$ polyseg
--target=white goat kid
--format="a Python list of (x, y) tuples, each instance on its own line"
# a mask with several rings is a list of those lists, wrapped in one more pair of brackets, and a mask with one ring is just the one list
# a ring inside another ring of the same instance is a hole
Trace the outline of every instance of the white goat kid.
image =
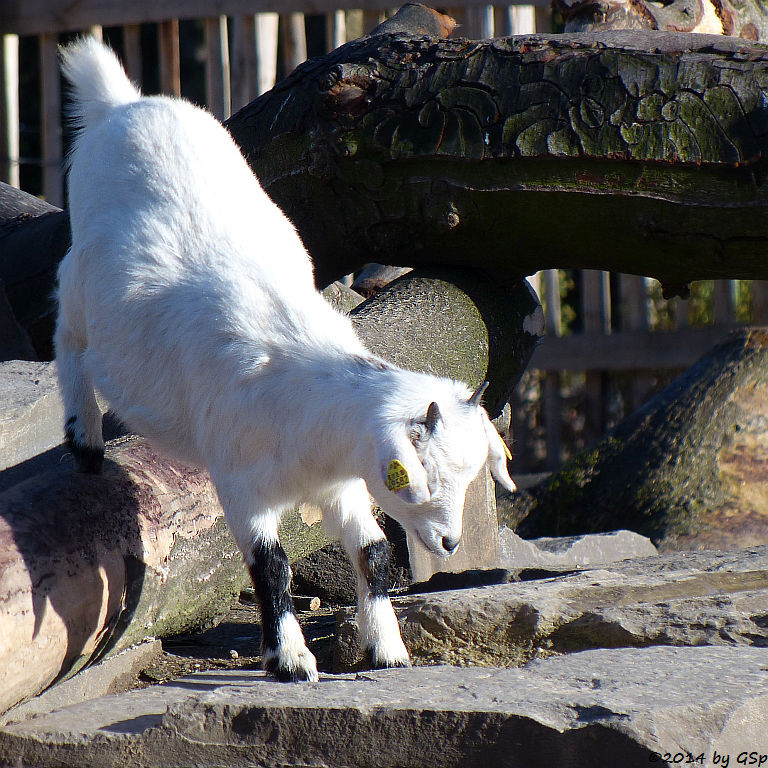
[(371, 512), (369, 491), (383, 508), (433, 552), (447, 557), (459, 544), (466, 487), (486, 463), (504, 487), (515, 489), (506, 469), (505, 448), (476, 397), (463, 384), (399, 369), (371, 355), (358, 339), (348, 319), (331, 308), (315, 289), (311, 262), (291, 224), (265, 194), (226, 130), (207, 113), (179, 99), (140, 96), (109, 49), (87, 38), (62, 51), (63, 73), (73, 86), (73, 118), (81, 125), (71, 157), (69, 180), (72, 247), (59, 268), (59, 315), (55, 341), (60, 383), (66, 410), (66, 436), (80, 471), (99, 472), (103, 457), (101, 416), (93, 391), (98, 388), (124, 423), (171, 455), (209, 470), (232, 531), (249, 567), (263, 615), (263, 665), (281, 680), (316, 680), (316, 661), (305, 645), (289, 596), (290, 568), (277, 536), (280, 514), (301, 502), (314, 502), (324, 508), (324, 523), (341, 539), (357, 573), (361, 638), (374, 666), (407, 666), (408, 658), (387, 593), (389, 547)]

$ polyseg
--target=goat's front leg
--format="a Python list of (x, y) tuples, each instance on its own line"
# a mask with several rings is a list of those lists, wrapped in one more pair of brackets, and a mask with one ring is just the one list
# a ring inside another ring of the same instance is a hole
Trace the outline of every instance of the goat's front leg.
[(217, 487), (229, 526), (243, 554), (254, 585), (255, 595), (261, 611), (262, 627), (262, 667), (281, 681), (318, 681), (316, 659), (307, 647), (297, 618), (289, 591), (291, 574), (288, 558), (278, 539), (279, 515), (269, 511), (254, 515), (244, 501), (242, 487), (236, 482), (217, 482)]
[(409, 666), (409, 656), (401, 637), (398, 622), (388, 595), (390, 554), (389, 544), (371, 512), (371, 504), (364, 481), (355, 481), (345, 485), (327, 507), (324, 523), (330, 534), (340, 538), (355, 571), (357, 579), (358, 610), (357, 615), (361, 646), (368, 655), (374, 668), (397, 667)]
[(306, 646), (289, 591), (291, 576), (288, 558), (277, 538), (259, 536), (254, 541), (247, 561), (256, 596), (261, 608), (263, 668), (282, 681), (316, 681), (318, 677), (315, 658)]

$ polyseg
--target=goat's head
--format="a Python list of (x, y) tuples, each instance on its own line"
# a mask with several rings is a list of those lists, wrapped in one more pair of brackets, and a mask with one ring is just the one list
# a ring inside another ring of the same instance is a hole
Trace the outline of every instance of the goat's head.
[(443, 397), (426, 405), (417, 417), (402, 417), (389, 424), (387, 437), (379, 448), (379, 482), (369, 483), (370, 488), (380, 505), (411, 534), (418, 538), (427, 549), (438, 555), (447, 556), (454, 552), (461, 538), (463, 510), (467, 488), (483, 467), (488, 466), (495, 480), (508, 490), (515, 491), (515, 486), (507, 471), (508, 451), (481, 404), (483, 387), (470, 397), (468, 390), (454, 390), (451, 397)]

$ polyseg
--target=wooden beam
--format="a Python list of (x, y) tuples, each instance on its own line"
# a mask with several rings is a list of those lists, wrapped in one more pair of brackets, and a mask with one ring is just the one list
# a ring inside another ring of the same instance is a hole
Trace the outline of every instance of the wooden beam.
[(61, 94), (58, 52), (58, 37), (53, 34), (47, 34), (40, 37), (40, 54), (42, 89), (42, 143), (43, 191), (45, 199), (52, 205), (59, 206), (63, 205), (63, 195), (61, 105)]
[[(27, 35), (82, 30), (96, 24), (107, 26), (161, 22), (171, 18), (188, 19), (224, 15), (236, 16), (266, 12), (323, 14), (345, 9), (382, 10), (391, 8), (391, 1), (381, 0), (163, 0), (132, 0), (129, 4), (122, 0), (80, 0), (76, 3), (71, 0), (4, 0), (0, 6), (0, 33), (11, 33)], [(463, 0), (465, 6), (483, 6), (488, 3), (483, 0)], [(531, 4), (544, 8), (549, 8), (549, 0), (534, 0)]]
[(573, 370), (598, 370), (625, 371), (659, 369), (683, 369), (690, 366), (728, 335), (737, 326), (712, 326), (705, 328), (687, 328), (674, 331), (619, 331), (609, 335), (577, 334), (562, 337), (546, 336), (535, 349), (529, 368), (548, 371)]
[(230, 66), (228, 42), (227, 19), (225, 15), (205, 19), (205, 35), (207, 52), (206, 63), (206, 97), (208, 109), (214, 116), (223, 121), (229, 117), (231, 110), (230, 75)]
[(168, 95), (180, 96), (181, 92), (180, 79), (179, 23), (178, 18), (160, 23), (158, 39), (160, 68), (160, 82), (161, 92)]
[(2, 131), (0, 150), (0, 180), (19, 188), (19, 59), (18, 55), (19, 41), (18, 36), (9, 34), (0, 36), (0, 124)]

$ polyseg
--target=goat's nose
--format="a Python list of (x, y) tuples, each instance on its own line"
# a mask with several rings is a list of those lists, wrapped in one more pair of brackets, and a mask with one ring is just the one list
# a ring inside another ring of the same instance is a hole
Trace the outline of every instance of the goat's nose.
[(443, 537), (441, 542), (443, 547), (449, 554), (453, 554), (457, 548), (459, 544), (460, 539), (458, 538), (454, 539), (449, 537)]

